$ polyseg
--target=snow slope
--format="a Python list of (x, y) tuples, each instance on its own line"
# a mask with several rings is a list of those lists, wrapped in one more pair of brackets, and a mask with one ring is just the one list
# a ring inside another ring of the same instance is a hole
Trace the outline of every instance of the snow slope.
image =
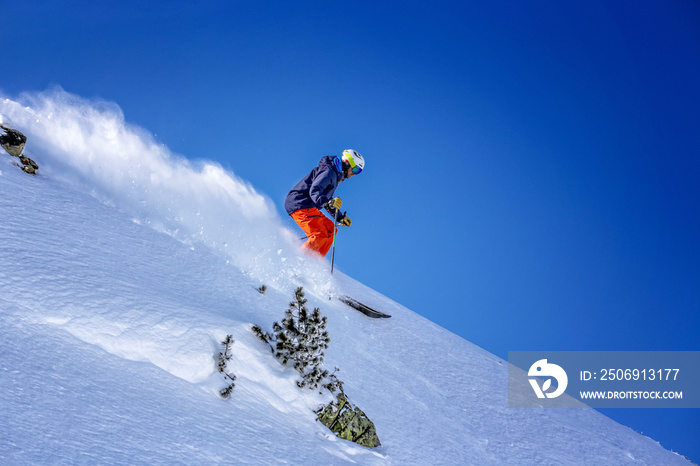
[[(507, 408), (507, 363), (338, 272), (331, 279), (326, 264), (299, 256), (270, 201), (243, 181), (210, 163), (195, 164), (171, 154), (142, 130), (127, 125), (114, 105), (86, 101), (60, 91), (0, 100), (0, 111), (28, 136), (27, 152), (39, 163), (41, 176), (32, 177), (11, 165), (15, 159), (0, 153), (0, 396), (0, 464), (217, 464), (221, 463), (374, 464), (689, 464), (685, 459), (593, 410), (519, 410)], [(339, 366), (346, 393), (375, 421), (382, 446), (372, 450), (335, 438), (311, 412), (328, 398), (295, 387), (295, 373), (281, 366), (249, 329), (256, 323), (267, 329), (282, 316), (296, 285), (305, 285), (310, 307), (319, 307), (327, 317), (331, 343), (326, 355), (326, 367)], [(232, 371), (238, 376), (231, 400), (224, 401), (216, 394), (225, 383), (215, 369), (215, 355), (226, 333), (234, 336)], [(347, 293), (394, 316), (386, 320), (372, 320), (328, 297), (329, 293)], [(271, 287), (264, 296), (256, 290), (262, 282)]]

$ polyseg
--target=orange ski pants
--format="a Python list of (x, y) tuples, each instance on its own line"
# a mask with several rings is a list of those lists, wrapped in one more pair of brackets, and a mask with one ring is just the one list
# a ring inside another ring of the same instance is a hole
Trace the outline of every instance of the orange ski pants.
[(324, 258), (333, 244), (334, 223), (317, 208), (310, 208), (308, 209), (301, 209), (292, 213), (291, 216), (307, 235), (308, 239), (302, 246), (302, 250), (320, 255)]

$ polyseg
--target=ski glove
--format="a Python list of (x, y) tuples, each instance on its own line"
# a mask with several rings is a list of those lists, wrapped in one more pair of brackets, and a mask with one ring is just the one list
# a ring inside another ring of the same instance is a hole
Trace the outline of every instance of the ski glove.
[(329, 211), (333, 212), (336, 210), (340, 209), (342, 205), (342, 199), (338, 197), (336, 197), (327, 202), (326, 207)]
[(339, 222), (341, 225), (349, 227), (350, 226), (352, 222), (350, 218), (344, 215), (340, 220), (339, 218)]

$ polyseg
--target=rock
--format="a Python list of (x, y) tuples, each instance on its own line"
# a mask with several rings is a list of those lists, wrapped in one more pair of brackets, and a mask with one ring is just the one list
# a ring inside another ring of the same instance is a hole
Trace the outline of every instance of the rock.
[(376, 433), (376, 429), (374, 423), (368, 418), (364, 412), (350, 402), (347, 398), (344, 393), (340, 392), (337, 397), (336, 401), (332, 402), (320, 410), (316, 411), (318, 419), (340, 438), (345, 439), (366, 447), (376, 447), (381, 445)]
[(7, 120), (5, 116), (0, 119), (0, 145), (11, 155), (20, 159), (21, 165), (18, 163), (14, 163), (14, 165), (18, 166), (25, 172), (34, 175), (39, 168), (39, 166), (30, 158), (22, 154), (27, 140), (26, 136), (19, 131), (7, 126)]
[(34, 171), (39, 169), (39, 166), (30, 158), (23, 155), (22, 154), (19, 158), (22, 164), (22, 168), (25, 172), (33, 174), (36, 172)]
[(33, 160), (28, 157), (21, 155), (19, 157), (22, 164), (20, 168), (27, 173), (32, 174), (36, 174), (36, 170), (38, 170), (38, 166)]
[(20, 131), (11, 128), (0, 123), (0, 144), (11, 156), (20, 157), (25, 146), (27, 139)]

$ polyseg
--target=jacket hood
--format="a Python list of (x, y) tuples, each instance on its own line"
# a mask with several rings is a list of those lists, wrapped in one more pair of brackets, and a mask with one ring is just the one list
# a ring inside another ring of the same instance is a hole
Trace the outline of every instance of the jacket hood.
[(335, 156), (324, 156), (319, 162), (319, 167), (323, 167), (327, 166), (331, 167), (339, 174), (341, 178), (343, 178), (342, 163), (339, 157)]

